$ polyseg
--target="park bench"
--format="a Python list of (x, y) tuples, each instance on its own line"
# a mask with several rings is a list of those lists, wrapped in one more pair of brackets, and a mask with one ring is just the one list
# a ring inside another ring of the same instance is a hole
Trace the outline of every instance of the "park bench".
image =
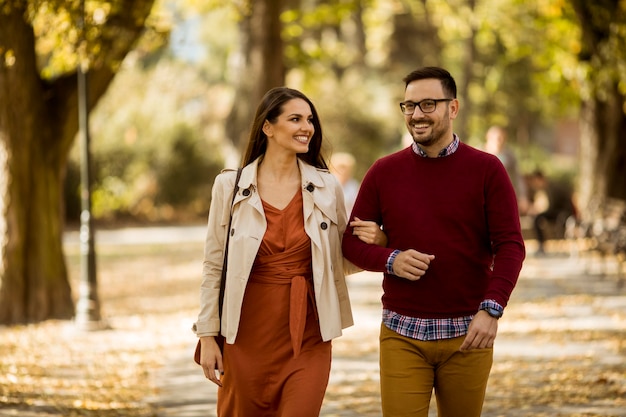
[[(606, 267), (609, 260), (615, 260), (617, 269), (616, 273), (619, 287), (623, 286), (626, 279), (624, 268), (626, 264), (626, 200), (611, 199), (602, 204), (597, 204), (590, 212), (595, 213), (585, 220), (570, 218), (566, 221), (565, 238), (570, 242), (570, 255), (577, 257), (584, 254), (590, 261), (592, 255), (597, 254), (600, 258), (600, 275), (604, 277), (607, 273)], [(590, 271), (590, 262), (588, 262), (586, 271)]]

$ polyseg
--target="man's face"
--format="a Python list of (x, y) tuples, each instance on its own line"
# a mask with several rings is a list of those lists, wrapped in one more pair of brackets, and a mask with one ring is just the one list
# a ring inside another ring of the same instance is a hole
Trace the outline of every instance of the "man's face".
[[(426, 150), (430, 148), (442, 148), (442, 146), (450, 142), (452, 138), (452, 120), (455, 119), (458, 111), (458, 101), (455, 99), (451, 101), (438, 102), (434, 111), (430, 113), (425, 113), (416, 105), (415, 112), (411, 115), (405, 115), (406, 126), (414, 141)], [(405, 91), (405, 101), (421, 102), (426, 99), (443, 99), (450, 98), (445, 95), (440, 81), (436, 79), (425, 79), (411, 82), (407, 87)]]

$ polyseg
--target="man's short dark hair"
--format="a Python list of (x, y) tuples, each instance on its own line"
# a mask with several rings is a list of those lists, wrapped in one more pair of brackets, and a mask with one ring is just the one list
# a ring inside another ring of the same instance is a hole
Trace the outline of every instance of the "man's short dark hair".
[(444, 92), (448, 98), (457, 98), (457, 89), (455, 80), (447, 70), (439, 67), (424, 67), (413, 71), (406, 76), (403, 80), (405, 83), (405, 90), (409, 83), (417, 80), (430, 79), (436, 79), (440, 80)]

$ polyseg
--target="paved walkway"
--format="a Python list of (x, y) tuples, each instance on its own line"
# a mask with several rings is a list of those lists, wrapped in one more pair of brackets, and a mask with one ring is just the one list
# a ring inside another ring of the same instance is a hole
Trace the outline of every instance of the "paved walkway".
[[(545, 334), (553, 329), (577, 331), (609, 330), (624, 333), (626, 329), (626, 289), (618, 286), (614, 275), (603, 278), (596, 274), (597, 264), (564, 256), (527, 257), (519, 283), (501, 322), (495, 350), (495, 361), (511, 358), (525, 358), (530, 362), (555, 358), (560, 360), (575, 359), (583, 355), (603, 364), (620, 364), (626, 361), (624, 349), (617, 349), (609, 341), (575, 339), (564, 344), (558, 340), (546, 340)], [(377, 339), (380, 322), (380, 274), (364, 272), (348, 278), (356, 324), (334, 342), (334, 354), (329, 391), (340, 392), (345, 389), (346, 395), (327, 396), (321, 415), (327, 417), (358, 417), (379, 415), (378, 411), (363, 412), (358, 405), (358, 394), (347, 389), (353, 381), (378, 386)], [(201, 371), (191, 360), (193, 345), (184, 351), (174, 352), (169, 363), (158, 376), (160, 395), (154, 402), (159, 408), (158, 417), (195, 417), (215, 415), (216, 388), (204, 378)], [(560, 408), (558, 415), (590, 415), (626, 416), (626, 407), (618, 408), (610, 402), (606, 404), (590, 404), (584, 407)], [(565, 295), (586, 297), (594, 296), (590, 302), (584, 301), (579, 304), (540, 302)], [(514, 416), (514, 412), (503, 414), (501, 410), (497, 412), (483, 413), (483, 417)], [(557, 415), (544, 408), (536, 408), (536, 413), (516, 415)], [(348, 352), (355, 347), (362, 349), (363, 355), (355, 357), (354, 352)], [(608, 271), (616, 265), (608, 265)], [(435, 410), (431, 409), (431, 415), (435, 416)]]
[[(207, 229), (205, 225), (192, 225), (188, 226), (173, 226), (131, 227), (116, 229), (97, 229), (94, 231), (96, 244), (131, 245), (157, 243), (161, 242), (176, 243), (203, 242), (206, 234)], [(64, 233), (63, 238), (65, 244), (78, 244), (80, 241), (80, 234), (79, 230), (72, 230)]]

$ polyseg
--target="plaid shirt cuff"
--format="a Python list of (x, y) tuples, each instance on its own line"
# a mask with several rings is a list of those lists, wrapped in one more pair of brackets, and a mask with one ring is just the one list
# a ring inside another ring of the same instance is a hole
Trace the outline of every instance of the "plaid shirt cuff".
[(393, 264), (397, 255), (400, 253), (400, 250), (394, 250), (389, 256), (389, 257), (386, 263), (386, 269), (387, 273), (393, 275), (394, 273), (393, 268)]
[(499, 303), (494, 300), (490, 299), (486, 299), (480, 303), (479, 310), (482, 310), (486, 308), (490, 308), (495, 309), (502, 313), (504, 309)]

